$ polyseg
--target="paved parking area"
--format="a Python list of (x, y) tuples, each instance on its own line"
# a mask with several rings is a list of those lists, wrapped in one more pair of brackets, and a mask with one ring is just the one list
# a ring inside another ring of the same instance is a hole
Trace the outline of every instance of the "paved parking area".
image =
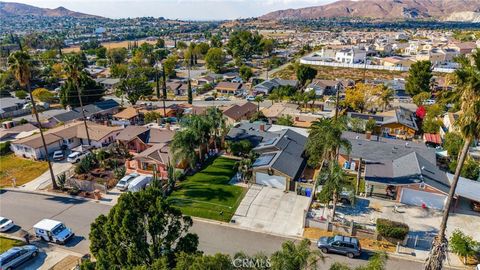
[(237, 209), (235, 214), (232, 219), (240, 227), (257, 231), (282, 235), (295, 236), (302, 236), (303, 232), (304, 210), (308, 208), (309, 197), (301, 196), (291, 192), (285, 192), (281, 190), (269, 187), (265, 187), (257, 185), (253, 185), (247, 193)]
[[(422, 237), (432, 236), (436, 233), (441, 222), (443, 212), (435, 209), (423, 209), (420, 207), (407, 205), (392, 201), (383, 200), (369, 197), (370, 198), (359, 198), (355, 207), (345, 206), (341, 206), (337, 207), (337, 213), (341, 213), (347, 220), (351, 220), (374, 227), (377, 218), (384, 218), (401, 222), (408, 224), (410, 228), (410, 235)], [(450, 213), (447, 228), (447, 233), (448, 237), (455, 229), (460, 229), (465, 233), (473, 237), (475, 240), (480, 241), (480, 235), (478, 232), (480, 221), (480, 213), (471, 211), (468, 205), (460, 205), (455, 211)], [(394, 208), (397, 204), (399, 211), (395, 213)]]

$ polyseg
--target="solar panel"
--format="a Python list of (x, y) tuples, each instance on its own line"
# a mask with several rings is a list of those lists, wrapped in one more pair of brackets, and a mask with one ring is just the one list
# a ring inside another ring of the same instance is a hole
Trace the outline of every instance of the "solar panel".
[(254, 167), (267, 165), (268, 164), (271, 162), (275, 155), (275, 153), (271, 153), (269, 154), (264, 154), (257, 158), (257, 159), (252, 166)]

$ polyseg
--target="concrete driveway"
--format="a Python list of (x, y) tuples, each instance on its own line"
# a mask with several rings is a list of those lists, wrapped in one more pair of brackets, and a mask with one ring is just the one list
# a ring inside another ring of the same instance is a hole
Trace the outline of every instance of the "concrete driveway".
[(253, 185), (249, 190), (240, 204), (235, 214), (232, 219), (240, 227), (252, 230), (282, 235), (302, 237), (303, 233), (303, 224), (304, 210), (308, 208), (309, 197), (301, 196), (291, 192), (285, 192), (279, 189), (269, 187), (265, 187), (257, 185)]

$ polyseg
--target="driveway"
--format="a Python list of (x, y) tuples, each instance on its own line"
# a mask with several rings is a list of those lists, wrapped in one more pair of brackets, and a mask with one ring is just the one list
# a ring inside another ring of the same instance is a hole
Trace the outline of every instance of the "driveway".
[(279, 189), (269, 187), (265, 187), (257, 185), (253, 185), (249, 190), (240, 204), (232, 219), (237, 226), (252, 230), (282, 235), (302, 237), (303, 233), (304, 210), (308, 209), (309, 199), (308, 197), (297, 195), (291, 192), (285, 192)]

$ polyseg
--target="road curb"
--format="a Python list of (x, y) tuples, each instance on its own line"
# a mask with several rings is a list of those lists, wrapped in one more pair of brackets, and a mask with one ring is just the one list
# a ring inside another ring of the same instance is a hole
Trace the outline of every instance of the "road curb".
[(82, 200), (89, 202), (102, 204), (114, 207), (114, 204), (101, 202), (100, 200), (97, 200), (80, 196), (71, 195), (60, 193), (56, 193), (45, 191), (39, 190), (35, 191), (18, 189), (19, 188), (3, 188), (2, 190), (6, 191), (15, 192), (25, 193), (30, 194), (39, 195), (50, 196), (54, 196), (73, 199)]

